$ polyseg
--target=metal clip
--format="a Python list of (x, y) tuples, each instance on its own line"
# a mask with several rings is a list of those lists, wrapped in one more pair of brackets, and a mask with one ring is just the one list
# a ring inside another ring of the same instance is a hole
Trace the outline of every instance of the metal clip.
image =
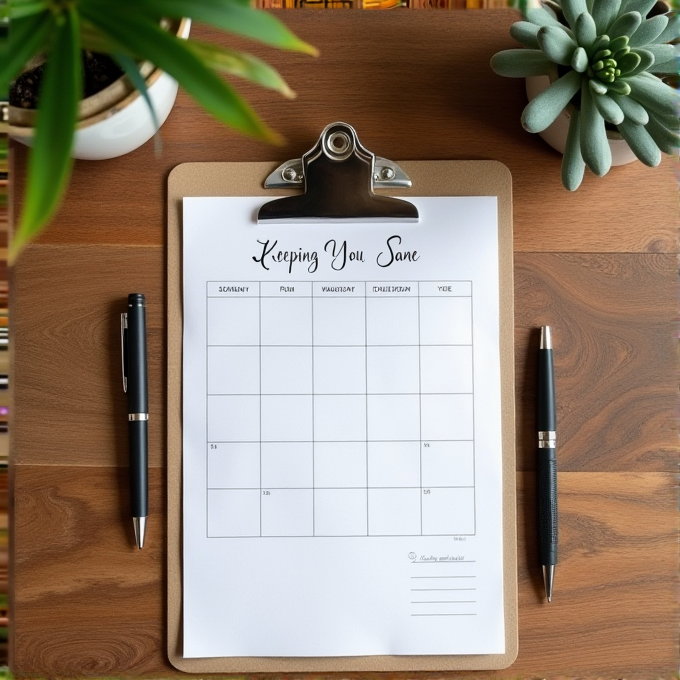
[(127, 374), (126, 357), (126, 338), (127, 334), (126, 332), (128, 327), (127, 322), (127, 313), (121, 313), (121, 361), (122, 371), (123, 389), (126, 394), (127, 390), (127, 379), (126, 372)]
[[(383, 157), (375, 156), (375, 163), (373, 175), (373, 189), (409, 188), (413, 185), (410, 179), (397, 163)], [(301, 157), (287, 161), (274, 170), (265, 180), (264, 185), (265, 189), (302, 187), (304, 183), (303, 163)]]

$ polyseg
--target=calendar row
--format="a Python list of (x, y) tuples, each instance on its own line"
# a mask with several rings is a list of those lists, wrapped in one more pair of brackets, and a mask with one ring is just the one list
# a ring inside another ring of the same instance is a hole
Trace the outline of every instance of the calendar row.
[(291, 395), (283, 396), (261, 395), (207, 396), (207, 440), (215, 442), (281, 442), (445, 440), (471, 440), (473, 436), (473, 396), (469, 394), (412, 394), (370, 395)]
[(210, 297), (375, 297), (470, 297), (472, 293), (472, 281), (428, 281), (350, 282), (306, 282), (298, 281), (276, 282), (240, 281), (238, 282), (207, 282), (207, 296)]
[(208, 490), (208, 538), (226, 537), (376, 536), (441, 535), (473, 534), (475, 529), (474, 488), (451, 489), (413, 489), (312, 489), (234, 490)]
[(352, 345), (356, 346), (379, 345), (472, 345), (471, 297), (433, 298), (365, 298), (339, 297), (332, 298), (208, 298), (207, 345), (306, 345), (323, 346)]
[(241, 443), (236, 444), (212, 443), (208, 445), (207, 480), (209, 488), (236, 489), (287, 488), (462, 487), (474, 485), (474, 466), (473, 445), (472, 441), (415, 442), (377, 442)]
[(473, 374), (472, 348), (468, 346), (389, 347), (209, 347), (207, 364), (208, 394), (351, 394), (382, 393), (471, 393)]

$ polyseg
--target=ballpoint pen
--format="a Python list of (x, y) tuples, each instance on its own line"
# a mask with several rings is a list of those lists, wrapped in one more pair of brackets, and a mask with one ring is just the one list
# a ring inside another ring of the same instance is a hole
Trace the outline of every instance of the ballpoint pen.
[(537, 477), (539, 544), (539, 551), (547, 600), (551, 602), (555, 569), (558, 557), (558, 521), (557, 488), (556, 431), (556, 409), (552, 344), (550, 326), (543, 326), (541, 330), (538, 370), (537, 415), (538, 442)]
[(131, 507), (136, 544), (141, 549), (144, 543), (146, 522), (148, 511), (148, 423), (147, 368), (145, 301), (144, 294), (129, 294), (128, 299), (128, 312), (121, 314), (121, 331), (123, 387), (128, 397), (129, 463)]

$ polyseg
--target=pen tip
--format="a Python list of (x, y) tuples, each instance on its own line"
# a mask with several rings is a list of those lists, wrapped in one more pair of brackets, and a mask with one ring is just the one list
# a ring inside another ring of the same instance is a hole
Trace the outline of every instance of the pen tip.
[(542, 326), (541, 330), (540, 349), (552, 349), (551, 331), (550, 326)]
[(135, 541), (138, 548), (141, 549), (143, 548), (145, 535), (146, 521), (146, 517), (133, 517), (133, 524), (135, 536)]

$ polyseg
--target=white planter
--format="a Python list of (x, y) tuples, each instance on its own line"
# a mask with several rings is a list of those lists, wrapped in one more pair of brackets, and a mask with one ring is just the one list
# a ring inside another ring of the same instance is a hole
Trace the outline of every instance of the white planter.
[[(75, 158), (89, 160), (109, 159), (126, 154), (138, 148), (152, 138), (155, 132), (155, 126), (146, 102), (139, 91), (129, 86), (125, 78), (121, 78), (101, 92), (81, 102), (72, 155)], [(147, 90), (154, 107), (160, 126), (165, 122), (174, 104), (178, 89), (178, 83), (166, 73), (149, 65), (150, 72), (146, 77)], [(31, 146), (34, 130), (29, 121), (16, 120), (24, 113), (10, 108), (10, 136), (20, 142)], [(187, 39), (190, 30), (191, 19), (183, 19), (176, 35)]]
[[(538, 134), (552, 147), (560, 153), (564, 153), (569, 125), (571, 104), (564, 109), (553, 123), (545, 130)], [(607, 130), (607, 135), (612, 155), (612, 166), (618, 166), (628, 164), (638, 159), (619, 133)], [(547, 89), (551, 82), (550, 76), (545, 75), (528, 77), (525, 79), (527, 96), (530, 101)]]

